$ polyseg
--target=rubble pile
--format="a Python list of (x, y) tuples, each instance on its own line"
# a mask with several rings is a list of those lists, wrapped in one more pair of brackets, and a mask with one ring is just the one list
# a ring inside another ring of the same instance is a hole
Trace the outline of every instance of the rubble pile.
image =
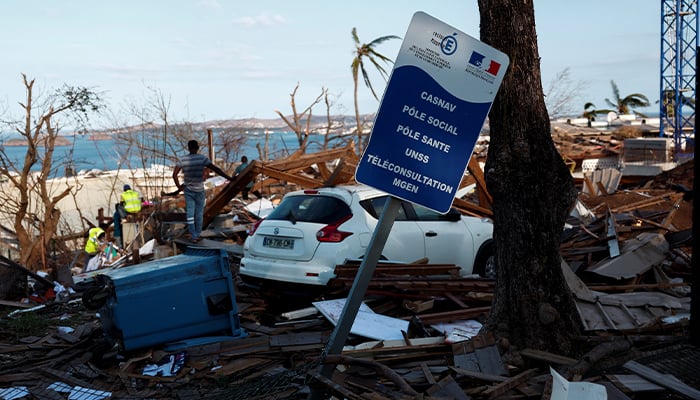
[[(241, 337), (160, 345), (124, 351), (105, 335), (99, 312), (83, 304), (84, 292), (28, 303), (4, 299), (0, 323), (0, 398), (82, 399), (205, 398), (228, 399), (307, 399), (312, 390), (347, 399), (490, 399), (541, 398), (558, 391), (559, 385), (580, 384), (583, 391), (603, 387), (609, 399), (700, 398), (699, 351), (687, 344), (691, 270), (692, 160), (659, 176), (629, 184), (607, 181), (604, 175), (584, 174), (579, 183), (582, 192), (562, 234), (562, 267), (585, 330), (578, 342), (589, 351), (576, 358), (529, 349), (521, 350), (519, 360), (503, 359), (496, 338), (477, 334), (489, 313), (495, 281), (458, 275), (457, 266), (432, 264), (427, 259), (405, 265), (378, 264), (343, 354), (325, 356), (324, 351), (359, 267), (357, 263), (339, 264), (327, 290), (298, 296), (282, 289), (258, 290), (242, 285), (236, 274), (246, 227), (261, 215), (232, 199), (252, 178), (264, 193), (279, 185), (303, 187), (346, 182), (358, 159), (345, 149), (264, 164), (253, 162), (242, 175), (214, 194), (204, 214), (210, 223), (223, 212), (236, 217), (236, 224), (208, 229), (202, 246), (221, 249), (228, 255), (240, 326), (247, 333)], [(464, 185), (475, 183), (478, 191), (454, 203), (464, 212), (488, 216), (489, 206), (478, 164), (471, 163)], [(330, 379), (319, 371), (323, 362), (337, 366)], [(173, 236), (172, 245), (180, 252), (188, 245)], [(176, 225), (179, 219), (168, 215), (161, 220)], [(617, 145), (612, 138), (603, 147)], [(555, 372), (566, 373), (569, 383)], [(172, 209), (158, 210), (165, 217)]]

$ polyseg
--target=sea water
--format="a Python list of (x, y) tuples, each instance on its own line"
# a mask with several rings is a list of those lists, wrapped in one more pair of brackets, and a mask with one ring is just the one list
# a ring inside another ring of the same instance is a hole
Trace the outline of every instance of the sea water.
[[(70, 145), (60, 146), (54, 146), (53, 165), (58, 166), (53, 173), (54, 177), (65, 174), (93, 170), (113, 170), (129, 168), (148, 168), (154, 165), (173, 166), (175, 158), (188, 152), (182, 148), (179, 154), (158, 154), (147, 157), (142, 156), (138, 151), (131, 151), (116, 138), (110, 138), (95, 140), (88, 135), (73, 135), (65, 137), (70, 141)], [(266, 133), (253, 131), (240, 134), (244, 137), (241, 145), (236, 152), (229, 153), (229, 157), (236, 158), (231, 160), (220, 160), (218, 153), (215, 163), (234, 163), (239, 162), (241, 156), (246, 155), (249, 160), (259, 159), (258, 144), (262, 149), (265, 145)], [(292, 153), (299, 148), (297, 137), (293, 131), (275, 131), (267, 133), (268, 147), (271, 158), (283, 157)], [(16, 134), (0, 133), (0, 147), (12, 163), (18, 166), (22, 165), (28, 146), (2, 146), (5, 140), (21, 138)], [(311, 141), (306, 152), (314, 152), (320, 149), (318, 143), (323, 141), (322, 137)], [(155, 139), (151, 146), (163, 149), (162, 142)], [(208, 151), (200, 140), (200, 153), (208, 155)], [(40, 168), (40, 161), (31, 169), (35, 171)], [(217, 135), (214, 131), (215, 149), (217, 146)], [(39, 148), (40, 158), (44, 153), (43, 148)]]

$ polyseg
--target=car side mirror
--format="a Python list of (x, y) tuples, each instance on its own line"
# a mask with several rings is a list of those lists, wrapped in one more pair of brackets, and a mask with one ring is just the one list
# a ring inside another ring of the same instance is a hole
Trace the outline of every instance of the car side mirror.
[(447, 220), (451, 222), (456, 222), (461, 220), (462, 214), (457, 210), (453, 208), (451, 208), (446, 215)]

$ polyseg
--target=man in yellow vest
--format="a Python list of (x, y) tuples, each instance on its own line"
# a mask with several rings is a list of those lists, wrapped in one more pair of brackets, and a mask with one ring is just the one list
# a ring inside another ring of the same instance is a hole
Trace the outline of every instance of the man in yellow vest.
[(104, 251), (108, 244), (105, 239), (106, 239), (106, 233), (102, 226), (101, 226), (91, 228), (88, 232), (88, 237), (84, 249), (84, 271), (89, 271), (90, 260), (91, 260), (97, 255)]
[(142, 203), (140, 198), (139, 193), (131, 189), (130, 185), (127, 184), (122, 187), (124, 191), (121, 195), (121, 203), (124, 207), (124, 210), (129, 214), (134, 214), (140, 212)]

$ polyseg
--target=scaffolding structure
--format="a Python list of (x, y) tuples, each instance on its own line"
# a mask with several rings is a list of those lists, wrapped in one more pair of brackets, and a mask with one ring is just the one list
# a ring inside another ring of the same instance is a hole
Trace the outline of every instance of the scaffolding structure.
[(661, 28), (660, 109), (660, 135), (666, 137), (673, 137), (676, 154), (680, 155), (694, 152), (696, 81), (698, 41), (698, 35), (697, 0), (661, 0)]

